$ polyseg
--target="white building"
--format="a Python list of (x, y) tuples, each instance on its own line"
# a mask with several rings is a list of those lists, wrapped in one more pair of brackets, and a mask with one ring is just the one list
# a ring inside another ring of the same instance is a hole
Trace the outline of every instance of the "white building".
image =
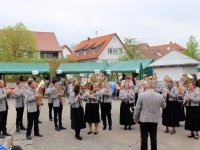
[(72, 58), (80, 62), (101, 62), (103, 61), (110, 62), (118, 60), (119, 58), (125, 50), (123, 46), (123, 44), (119, 37), (118, 37), (116, 33), (112, 33), (114, 34), (111, 34), (94, 38), (91, 39), (89, 38), (86, 40), (80, 42), (76, 47), (72, 53)]
[(196, 67), (200, 62), (197, 61), (183, 54), (176, 51), (173, 51), (171, 52), (157, 60), (148, 66), (153, 68), (153, 72), (156, 73), (159, 81), (163, 81), (163, 80), (166, 75), (170, 76), (173, 80), (180, 80), (181, 76), (185, 74), (196, 74), (197, 72), (197, 70), (193, 67)]
[(63, 58), (65, 58), (70, 55), (71, 55), (72, 51), (71, 50), (67, 45), (62, 45), (64, 46), (60, 46), (62, 51)]

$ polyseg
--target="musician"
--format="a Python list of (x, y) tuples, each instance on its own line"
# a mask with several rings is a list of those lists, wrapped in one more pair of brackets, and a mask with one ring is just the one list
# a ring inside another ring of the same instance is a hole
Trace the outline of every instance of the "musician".
[(187, 94), (185, 95), (184, 99), (186, 102), (186, 115), (185, 126), (185, 130), (187, 130), (191, 131), (191, 134), (187, 137), (190, 138), (199, 139), (199, 136), (198, 131), (200, 131), (200, 93), (196, 88), (195, 82), (193, 81), (192, 80), (189, 84), (189, 90)]
[(52, 121), (53, 121), (52, 116), (53, 105), (53, 101), (50, 96), (50, 93), (53, 86), (53, 85), (52, 81), (49, 86), (46, 90), (46, 92), (45, 90), (47, 97), (48, 95), (48, 100), (49, 114), (49, 120)]
[[(58, 89), (60, 88), (57, 86), (60, 86), (56, 83), (58, 83), (57, 80), (54, 80), (52, 81), (53, 85), (52, 87), (49, 96), (50, 94), (50, 99), (52, 99), (53, 103), (54, 117), (54, 121), (55, 129), (56, 131), (65, 130), (66, 128), (62, 126), (62, 115), (63, 105), (61, 100), (61, 96), (62, 98), (64, 94), (63, 91), (59, 91)], [(57, 119), (59, 123), (59, 124), (58, 126)]]
[(87, 101), (85, 107), (85, 120), (88, 124), (89, 128), (89, 130), (88, 134), (92, 134), (92, 123), (96, 124), (95, 125), (95, 128), (94, 135), (97, 135), (98, 134), (98, 130), (100, 119), (99, 106), (100, 96), (101, 94), (99, 90), (100, 90), (98, 86), (94, 86), (94, 89), (91, 90), (87, 98)]
[(107, 122), (106, 120), (108, 119), (109, 130), (112, 130), (112, 120), (111, 115), (112, 103), (111, 105), (112, 101), (112, 95), (113, 91), (110, 89), (109, 84), (110, 83), (106, 82), (104, 83), (104, 87), (101, 91), (101, 118), (103, 122), (103, 130), (106, 130), (107, 126)]
[(129, 81), (130, 87), (131, 88), (133, 89), (134, 87), (133, 81), (131, 80), (129, 76), (126, 76), (124, 81), (123, 79), (121, 82), (120, 89), (123, 89), (124, 87), (125, 81)]
[(175, 127), (178, 126), (179, 126), (179, 113), (177, 97), (175, 92), (175, 88), (172, 79), (168, 77), (168, 79), (166, 79), (166, 85), (163, 89), (163, 91), (162, 93), (166, 101), (167, 105), (165, 109), (163, 109), (163, 111), (162, 118), (163, 116), (162, 124), (167, 127), (166, 128), (165, 133), (169, 133), (169, 127), (172, 127), (172, 130), (170, 132), (171, 134), (175, 134), (176, 132)]
[(0, 80), (0, 138), (4, 138), (4, 136), (11, 136), (11, 135), (7, 133), (7, 127), (6, 129), (7, 121), (8, 109), (8, 105), (7, 96), (10, 92), (4, 88), (4, 81), (2, 80)]
[(69, 95), (74, 92), (74, 86), (79, 84), (77, 79), (74, 79), (70, 85), (69, 84), (68, 93)]
[(86, 125), (84, 115), (84, 111), (82, 105), (82, 101), (87, 99), (85, 99), (86, 96), (80, 92), (80, 86), (81, 85), (77, 84), (74, 86), (74, 90), (69, 96), (69, 103), (71, 106), (71, 129), (74, 129), (75, 131), (75, 138), (79, 140), (82, 140), (82, 136), (81, 138), (80, 133), (81, 129), (87, 128), (86, 127)]
[(22, 81), (17, 81), (16, 85), (18, 86), (14, 89), (13, 93), (14, 92), (15, 93), (14, 97), (16, 101), (15, 100), (16, 114), (16, 132), (20, 132), (20, 130), (26, 130), (26, 129), (23, 125), (23, 119), (24, 107), (25, 101), (24, 90)]
[(185, 87), (180, 85), (179, 81), (174, 81), (175, 88), (175, 92), (178, 102), (179, 117), (179, 121), (185, 121), (185, 110), (183, 106), (183, 99), (185, 95), (186, 91), (186, 88)]
[(37, 103), (37, 100), (42, 98), (42, 95), (40, 93), (36, 93), (35, 88), (36, 88), (36, 84), (35, 81), (31, 80), (29, 80), (28, 83), (29, 88), (26, 90), (25, 91), (25, 97), (27, 105), (27, 116), (28, 120), (27, 129), (26, 137), (28, 140), (32, 140), (31, 134), (33, 125), (34, 122), (34, 135), (39, 137), (43, 137), (42, 136), (39, 132), (38, 120), (39, 112), (39, 107)]
[(135, 122), (140, 124), (141, 142), (141, 150), (147, 150), (148, 148), (148, 134), (150, 134), (151, 144), (151, 150), (157, 150), (157, 128), (159, 120), (161, 115), (160, 108), (164, 108), (166, 107), (166, 103), (162, 95), (154, 91), (154, 88), (151, 81), (145, 81), (144, 84), (145, 92), (139, 94), (138, 100), (134, 113), (134, 117)]
[(122, 102), (121, 101), (120, 110), (120, 125), (124, 125), (124, 129), (127, 130), (127, 126), (129, 126), (129, 130), (131, 130), (131, 126), (134, 125), (133, 115), (130, 110), (130, 107), (134, 107), (135, 99), (135, 93), (130, 89), (130, 85), (128, 81), (126, 81), (124, 85), (124, 89), (120, 91), (119, 97)]

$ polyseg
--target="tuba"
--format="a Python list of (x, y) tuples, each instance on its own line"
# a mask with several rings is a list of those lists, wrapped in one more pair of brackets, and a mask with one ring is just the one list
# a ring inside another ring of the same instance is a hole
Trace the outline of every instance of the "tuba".
[[(42, 95), (41, 92), (41, 88), (44, 88), (45, 87), (45, 83), (44, 80), (41, 80), (39, 84), (37, 85), (36, 89), (36, 93), (40, 93), (38, 94)], [(39, 106), (43, 105), (42, 98), (42, 96), (40, 96), (40, 97), (36, 99), (36, 102), (38, 106)]]
[(189, 86), (189, 82), (194, 79), (193, 76), (190, 75), (190, 74), (187, 74), (183, 75), (183, 86), (187, 88)]

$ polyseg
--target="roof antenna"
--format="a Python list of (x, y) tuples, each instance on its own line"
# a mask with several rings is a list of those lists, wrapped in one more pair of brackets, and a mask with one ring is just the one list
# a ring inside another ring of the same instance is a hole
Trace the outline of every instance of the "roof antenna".
[(95, 34), (96, 38), (98, 35), (98, 31), (96, 29)]

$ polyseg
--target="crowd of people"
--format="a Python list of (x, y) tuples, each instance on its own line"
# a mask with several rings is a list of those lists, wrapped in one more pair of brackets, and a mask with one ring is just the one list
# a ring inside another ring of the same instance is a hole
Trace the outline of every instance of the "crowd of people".
[[(144, 74), (142, 80), (138, 81), (135, 77), (123, 76), (120, 85), (119, 99), (121, 100), (120, 109), (119, 124), (124, 126), (124, 130), (131, 130), (133, 125), (137, 123), (140, 123), (141, 141), (141, 150), (147, 150), (148, 133), (150, 134), (151, 140), (151, 146), (152, 150), (157, 150), (157, 126), (162, 115), (162, 125), (166, 127), (164, 133), (176, 134), (176, 129), (180, 124), (181, 121), (185, 121), (185, 130), (191, 131), (187, 138), (199, 139), (198, 131), (200, 130), (200, 90), (196, 86), (195, 81), (191, 81), (186, 85), (178, 81), (174, 81), (168, 76), (165, 77), (163, 82), (157, 81), (157, 77), (155, 73), (150, 79)], [(68, 96), (68, 102), (70, 106), (70, 113), (71, 127), (75, 132), (75, 139), (82, 140), (80, 133), (82, 129), (86, 128), (86, 122), (88, 125), (88, 134), (92, 134), (97, 135), (99, 131), (99, 126), (100, 120), (102, 120), (103, 126), (103, 130), (112, 130), (112, 113), (113, 90), (110, 88), (108, 80), (101, 85), (95, 84), (87, 90), (83, 90), (77, 79), (74, 79), (68, 86), (67, 92), (61, 87), (65, 85), (62, 80), (52, 79), (49, 85), (45, 88), (45, 93), (48, 98), (49, 116), (50, 121), (54, 120), (55, 130), (59, 131), (67, 129), (62, 124), (62, 120), (63, 102), (66, 98), (66, 92)], [(7, 95), (10, 94), (16, 99), (16, 132), (20, 132), (20, 130), (27, 130), (26, 137), (28, 140), (32, 140), (31, 133), (34, 124), (34, 135), (38, 137), (42, 137), (39, 131), (39, 125), (40, 107), (43, 105), (42, 100), (43, 96), (40, 88), (38, 91), (38, 84), (31, 78), (28, 82), (28, 86), (24, 86), (22, 81), (17, 81), (17, 87), (13, 91), (5, 87), (3, 80), (0, 80), (0, 138), (4, 138), (6, 136), (10, 136), (6, 129), (7, 120), (8, 106)], [(24, 107), (27, 106), (27, 128), (23, 124)], [(83, 108), (83, 103), (85, 103), (85, 108)], [(51, 114), (53, 110), (54, 115)], [(92, 127), (94, 124), (94, 130)]]

